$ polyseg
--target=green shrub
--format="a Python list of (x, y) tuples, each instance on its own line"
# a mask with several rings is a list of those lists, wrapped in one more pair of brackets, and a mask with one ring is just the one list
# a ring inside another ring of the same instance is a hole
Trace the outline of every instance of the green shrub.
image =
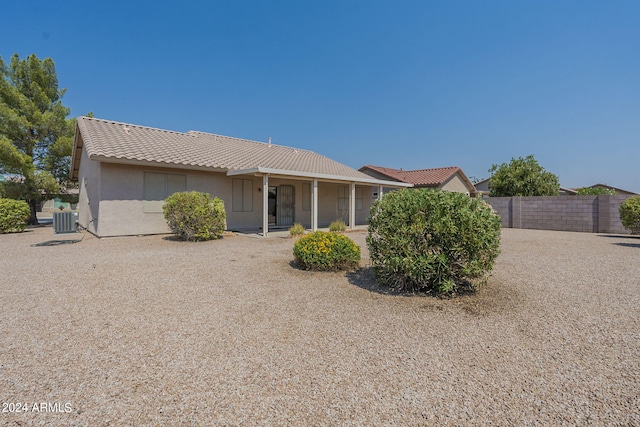
[(341, 234), (329, 232), (316, 231), (298, 239), (294, 245), (293, 251), (296, 263), (303, 269), (312, 270), (332, 271), (353, 269), (358, 266), (361, 257), (360, 248), (349, 238)]
[(631, 234), (640, 234), (640, 196), (634, 196), (625, 200), (620, 204), (619, 208), (619, 212), (622, 223), (623, 226), (629, 230), (630, 230)]
[(0, 200), (0, 233), (22, 232), (27, 226), (30, 215), (30, 207), (25, 201), (9, 199), (4, 198)]
[(577, 195), (615, 195), (616, 191), (612, 189), (609, 189), (601, 187), (584, 187), (576, 189)]
[(199, 241), (216, 239), (221, 237), (224, 231), (226, 224), (226, 214), (223, 201), (216, 197), (212, 199), (210, 194), (192, 191), (175, 193), (167, 198), (163, 207), (164, 216), (172, 232), (177, 235), (180, 239), (188, 241)]
[(329, 230), (332, 232), (342, 232), (346, 231), (346, 225), (344, 221), (340, 220), (336, 220), (329, 225)]
[(289, 232), (291, 236), (299, 236), (304, 234), (305, 233), (305, 229), (302, 224), (296, 223), (291, 227), (289, 228)]
[(492, 269), (499, 252), (501, 219), (489, 205), (480, 199), (471, 198), (461, 193), (422, 189), (406, 189), (387, 193), (382, 199), (375, 202), (370, 209), (369, 232), (366, 239), (375, 276), (380, 283), (398, 291), (415, 292), (453, 293), (464, 283), (474, 285), (469, 280), (482, 278)]

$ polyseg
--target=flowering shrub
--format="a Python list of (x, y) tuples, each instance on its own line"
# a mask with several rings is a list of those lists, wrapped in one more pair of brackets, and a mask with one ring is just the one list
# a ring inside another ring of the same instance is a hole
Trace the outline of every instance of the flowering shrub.
[(624, 227), (631, 231), (631, 234), (640, 234), (640, 196), (634, 196), (625, 200), (620, 204), (619, 208), (619, 212), (622, 223)]
[(27, 226), (30, 215), (30, 209), (28, 204), (24, 201), (2, 198), (0, 201), (0, 234), (3, 233), (22, 232)]
[(399, 291), (421, 291), (439, 293), (454, 293), (459, 285), (471, 279), (481, 278), (492, 269), (499, 252), (501, 220), (491, 207), (480, 199), (470, 198), (464, 194), (437, 190), (407, 189), (388, 193), (371, 206), (367, 241), (373, 270), (379, 282)]
[(351, 239), (341, 234), (329, 232), (316, 231), (298, 239), (294, 245), (293, 251), (296, 263), (303, 269), (312, 270), (332, 271), (353, 269), (358, 266), (361, 257), (360, 248)]
[(163, 207), (164, 216), (171, 231), (183, 240), (194, 241), (213, 240), (221, 237), (224, 231), (226, 224), (226, 214), (223, 201), (216, 197), (212, 199), (210, 194), (193, 191), (191, 192), (181, 192), (175, 193), (167, 198)]

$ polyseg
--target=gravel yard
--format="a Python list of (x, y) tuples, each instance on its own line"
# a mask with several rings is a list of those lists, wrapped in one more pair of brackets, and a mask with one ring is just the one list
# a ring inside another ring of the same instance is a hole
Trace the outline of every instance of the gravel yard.
[[(475, 294), (447, 300), (428, 297), (388, 295), (376, 287), (368, 268), (350, 274), (309, 272), (292, 268), (292, 239), (231, 236), (214, 242), (184, 243), (160, 236), (97, 239), (89, 234), (76, 244), (30, 246), (55, 239), (79, 238), (83, 235), (54, 236), (49, 226), (0, 237), (0, 371), (1, 425), (439, 425), (640, 425), (640, 238), (580, 233), (503, 229), (502, 251), (488, 284)], [(365, 231), (347, 234), (360, 245), (366, 258)], [(19, 414), (17, 404), (27, 404)]]

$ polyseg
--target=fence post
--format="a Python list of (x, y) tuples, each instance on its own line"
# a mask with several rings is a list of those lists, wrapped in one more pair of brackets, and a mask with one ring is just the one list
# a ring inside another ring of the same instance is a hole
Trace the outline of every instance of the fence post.
[(602, 194), (597, 196), (598, 202), (597, 201), (598, 211), (597, 221), (598, 220), (597, 232), (602, 233), (607, 233), (611, 232), (611, 214), (610, 210), (611, 200), (611, 195), (606, 195)]
[(511, 228), (522, 228), (521, 211), (521, 202), (522, 196), (513, 196), (511, 200)]

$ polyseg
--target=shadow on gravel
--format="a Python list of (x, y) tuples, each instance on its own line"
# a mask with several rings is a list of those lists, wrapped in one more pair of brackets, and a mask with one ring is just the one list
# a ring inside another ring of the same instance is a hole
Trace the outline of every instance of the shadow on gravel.
[(597, 236), (608, 238), (625, 239), (638, 241), (638, 243), (629, 243), (615, 242), (611, 244), (624, 247), (640, 248), (640, 235), (616, 235), (600, 234)]
[(33, 247), (52, 246), (57, 246), (67, 244), (72, 244), (77, 243), (82, 241), (82, 239), (78, 239), (76, 240), (52, 240), (39, 243), (30, 245)]
[(520, 310), (524, 304), (524, 297), (517, 292), (501, 283), (493, 281), (490, 278), (488, 283), (476, 289), (469, 284), (463, 285), (455, 295), (436, 295), (424, 293), (411, 293), (394, 291), (377, 283), (372, 268), (366, 267), (346, 274), (348, 281), (352, 284), (368, 291), (386, 295), (423, 298), (423, 309), (428, 310), (445, 310), (462, 311), (473, 316), (482, 316), (500, 314)]
[(475, 288), (469, 283), (461, 284), (458, 291), (455, 295), (439, 295), (423, 292), (411, 292), (399, 291), (391, 289), (378, 283), (371, 267), (364, 267), (352, 272), (347, 273), (347, 278), (350, 283), (361, 288), (369, 291), (387, 295), (411, 296), (432, 297), (442, 299), (448, 299), (466, 295), (474, 295), (476, 292)]
[(626, 247), (639, 248), (640, 248), (640, 243), (612, 243), (618, 246)]
[(599, 237), (611, 238), (626, 239), (640, 240), (640, 235), (619, 235), (601, 234), (596, 235)]

